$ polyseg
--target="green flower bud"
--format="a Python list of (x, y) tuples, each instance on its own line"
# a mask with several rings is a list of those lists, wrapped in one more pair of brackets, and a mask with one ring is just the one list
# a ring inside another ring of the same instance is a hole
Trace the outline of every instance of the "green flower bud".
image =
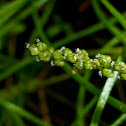
[(88, 59), (90, 60), (86, 60), (84, 63), (84, 67), (87, 69), (92, 70), (93, 68), (93, 59)]
[(65, 65), (65, 61), (59, 60), (54, 60), (54, 65), (58, 66), (62, 66), (61, 67)]
[(43, 51), (47, 49), (47, 45), (45, 43), (39, 42), (38, 41), (37, 46), (40, 51)]
[(75, 56), (74, 58), (74, 54), (68, 54), (67, 57), (67, 61), (72, 62), (70, 63), (75, 63), (76, 61)]
[(48, 62), (48, 60), (49, 62), (51, 58), (51, 54), (46, 50), (45, 51), (40, 53), (39, 55), (39, 59), (42, 61)]
[(31, 55), (38, 55), (40, 52), (38, 48), (37, 46), (36, 48), (36, 44), (32, 44), (29, 48)]
[(65, 56), (69, 54), (72, 54), (72, 50), (68, 49), (70, 48), (65, 48), (63, 51), (63, 55), (65, 55)]
[(121, 72), (126, 73), (126, 64), (123, 62), (116, 62), (114, 65), (114, 69)]
[(63, 59), (62, 52), (61, 50), (57, 50), (53, 52), (53, 55), (54, 59), (58, 60), (62, 60)]
[(126, 80), (126, 74), (122, 73), (120, 75), (121, 79)]
[(102, 55), (98, 58), (99, 60), (99, 62), (104, 66), (102, 67), (107, 67), (111, 65), (112, 64), (110, 64), (112, 60), (110, 56), (106, 55)]
[(103, 76), (105, 76), (111, 78), (114, 76), (112, 69), (103, 68), (102, 71)]
[(52, 54), (54, 52), (54, 48), (52, 47), (50, 47), (49, 49), (48, 47), (48, 51)]

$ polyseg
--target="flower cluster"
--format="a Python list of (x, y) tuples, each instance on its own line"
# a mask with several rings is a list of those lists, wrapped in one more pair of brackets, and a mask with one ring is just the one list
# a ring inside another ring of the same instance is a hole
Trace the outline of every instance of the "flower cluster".
[(107, 77), (112, 78), (114, 75), (113, 71), (118, 71), (119, 73), (118, 79), (119, 78), (126, 80), (126, 64), (123, 62), (118, 62), (112, 61), (111, 57), (107, 55), (102, 55), (100, 54), (96, 55), (95, 59), (90, 59), (87, 52), (83, 49), (82, 50), (78, 48), (74, 52), (68, 48), (64, 47), (63, 47), (60, 49), (54, 51), (54, 49), (55, 48), (51, 47), (48, 48), (46, 44), (42, 42), (37, 40), (37, 44), (31, 44), (33, 45), (27, 44), (26, 43), (26, 47), (29, 48), (31, 55), (36, 55), (36, 61), (40, 61), (49, 62), (50, 60), (51, 66), (61, 66), (61, 67), (65, 65), (65, 61), (68, 61), (72, 63), (73, 64), (73, 68), (72, 73), (75, 74), (77, 73), (77, 70), (86, 69), (92, 70), (93, 69), (97, 69), (99, 70), (99, 74), (102, 78), (102, 75)]

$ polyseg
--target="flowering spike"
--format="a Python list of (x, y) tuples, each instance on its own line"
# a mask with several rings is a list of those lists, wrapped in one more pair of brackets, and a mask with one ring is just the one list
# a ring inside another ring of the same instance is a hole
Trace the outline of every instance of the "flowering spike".
[(60, 49), (56, 50), (55, 51), (53, 47), (49, 47), (49, 49), (46, 44), (42, 42), (38, 39), (36, 39), (37, 44), (33, 44), (31, 45), (27, 43), (26, 44), (26, 49), (27, 47), (30, 51), (31, 55), (36, 55), (36, 61), (40, 61), (49, 62), (50, 60), (51, 66), (61, 66), (61, 67), (65, 65), (65, 61), (69, 61), (69, 62), (73, 63), (73, 67), (72, 74), (76, 74), (78, 69), (81, 70), (85, 68), (86, 69), (92, 70), (93, 69), (98, 69), (99, 71), (98, 73), (100, 77), (105, 76), (111, 78), (115, 75), (114, 74), (113, 71), (117, 71), (121, 73), (120, 74), (118, 77), (120, 79), (126, 80), (126, 64), (123, 62), (118, 62), (112, 61), (111, 57), (107, 55), (105, 55), (97, 54), (95, 59), (90, 59), (87, 52), (83, 49), (81, 50), (78, 48), (76, 49), (74, 53), (69, 48), (65, 48), (64, 46)]

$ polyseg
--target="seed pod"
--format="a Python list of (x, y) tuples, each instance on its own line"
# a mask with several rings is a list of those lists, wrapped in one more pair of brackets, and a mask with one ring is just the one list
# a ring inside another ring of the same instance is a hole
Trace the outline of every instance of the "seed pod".
[(126, 73), (126, 64), (123, 62), (116, 62), (114, 65), (114, 69), (120, 72)]
[(32, 44), (29, 48), (31, 55), (38, 55), (40, 53), (40, 49), (39, 51), (38, 47), (36, 47), (36, 44)]
[(47, 45), (45, 43), (39, 42), (38, 41), (37, 46), (40, 51), (43, 51), (47, 49)]
[(105, 67), (111, 66), (111, 64), (110, 64), (112, 60), (110, 56), (106, 55), (101, 55), (98, 59), (102, 66)]
[(75, 63), (76, 61), (75, 56), (74, 58), (74, 54), (68, 54), (67, 57), (67, 61), (72, 62), (70, 63)]
[(90, 60), (86, 60), (84, 63), (84, 67), (87, 69), (92, 70), (93, 68), (93, 59), (88, 59)]
[(112, 69), (103, 68), (102, 71), (102, 75), (107, 77), (112, 78), (114, 75)]

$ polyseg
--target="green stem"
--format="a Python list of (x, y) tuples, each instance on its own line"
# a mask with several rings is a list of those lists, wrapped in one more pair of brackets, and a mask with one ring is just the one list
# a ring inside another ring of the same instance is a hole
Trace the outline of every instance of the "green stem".
[(106, 27), (113, 35), (119, 37), (117, 38), (121, 40), (120, 41), (124, 44), (126, 44), (126, 38), (118, 28), (114, 26), (111, 22), (109, 22), (102, 11), (102, 9), (101, 9), (97, 0), (92, 0), (92, 4), (95, 12), (100, 20), (103, 22)]
[(3, 10), (0, 11), (0, 16), (1, 18), (0, 23), (0, 27), (6, 22), (8, 22), (6, 21), (10, 18), (17, 12), (26, 5), (29, 1), (25, 0), (17, 0), (19, 1), (14, 1), (7, 5), (7, 8), (6, 5), (4, 9), (3, 7)]
[(111, 5), (108, 1), (109, 0), (100, 0), (101, 2), (108, 10), (115, 18), (116, 16), (116, 18), (122, 26), (125, 30), (126, 28), (126, 21), (124, 17), (114, 8), (115, 7)]
[(73, 123), (72, 126), (77, 126), (77, 122), (81, 119), (85, 117), (95, 104), (98, 98), (97, 96), (94, 96), (94, 98), (92, 98), (90, 102), (88, 104), (80, 113), (76, 119)]
[(51, 45), (47, 38), (44, 34), (44, 30), (41, 28), (41, 24), (39, 19), (39, 15), (38, 15), (36, 6), (33, 4), (31, 5), (33, 5), (32, 8), (33, 13), (32, 14), (33, 20), (35, 24), (37, 31), (39, 34), (41, 39), (49, 46), (51, 46)]
[(16, 106), (16, 105), (9, 102), (1, 98), (0, 99), (0, 105), (5, 108), (14, 112), (25, 118), (38, 125), (43, 126), (53, 126), (49, 124), (48, 124), (42, 120), (32, 114), (27, 111), (23, 109), (18, 106)]
[(118, 126), (122, 124), (120, 123), (123, 123), (126, 119), (126, 114), (122, 114), (119, 118), (114, 121), (110, 126)]

